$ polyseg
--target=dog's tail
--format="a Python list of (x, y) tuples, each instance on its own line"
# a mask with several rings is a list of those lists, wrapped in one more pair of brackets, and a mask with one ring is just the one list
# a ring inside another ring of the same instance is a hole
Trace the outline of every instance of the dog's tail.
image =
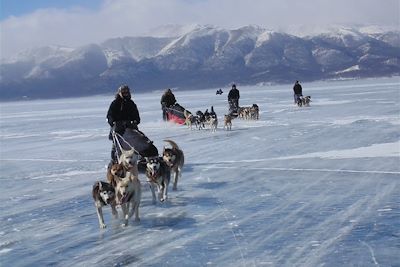
[(170, 140), (165, 140), (163, 141), (168, 143), (173, 147), (171, 148), (179, 150), (180, 148), (179, 147), (174, 141)]

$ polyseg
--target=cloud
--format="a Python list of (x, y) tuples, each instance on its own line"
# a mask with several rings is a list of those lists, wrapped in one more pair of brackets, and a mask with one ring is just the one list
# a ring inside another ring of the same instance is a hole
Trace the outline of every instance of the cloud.
[(1, 58), (8, 57), (24, 49), (46, 45), (61, 45), (73, 47), (94, 42), (97, 43), (111, 37), (143, 35), (158, 26), (166, 24), (210, 24), (226, 28), (235, 28), (251, 24), (255, 24), (270, 29), (284, 30), (293, 25), (317, 26), (333, 24), (360, 24), (399, 25), (399, 0), (385, 0), (385, 5), (379, 0), (306, 0), (302, 1), (292, 0), (220, 0), (216, 1), (210, 0), (104, 0), (102, 7), (93, 11), (81, 8), (63, 9), (40, 9), (24, 16), (8, 18), (0, 22), (1, 36)]

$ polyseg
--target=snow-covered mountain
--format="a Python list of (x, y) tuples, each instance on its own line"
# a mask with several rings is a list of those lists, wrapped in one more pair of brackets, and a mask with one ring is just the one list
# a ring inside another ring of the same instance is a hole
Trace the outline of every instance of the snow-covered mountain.
[(178, 36), (174, 37), (172, 32), (163, 35), (169, 37), (127, 37), (110, 39), (100, 44), (93, 44), (74, 49), (69, 49), (58, 47), (44, 47), (21, 54), (18, 58), (1, 64), (0, 89), (2, 99), (11, 99), (26, 96), (31, 98), (86, 95), (97, 94), (114, 91), (119, 84), (126, 83), (140, 91), (177, 87), (188, 89), (226, 86), (233, 81), (242, 84), (255, 84), (264, 82), (283, 83), (298, 80), (306, 81), (323, 79), (368, 77), (400, 75), (400, 36), (398, 31), (379, 29), (371, 27), (355, 28), (335, 28), (317, 35), (301, 37), (281, 32), (272, 31), (256, 26), (248, 26), (233, 30), (229, 30), (207, 25), (189, 27), (184, 30), (177, 30)]

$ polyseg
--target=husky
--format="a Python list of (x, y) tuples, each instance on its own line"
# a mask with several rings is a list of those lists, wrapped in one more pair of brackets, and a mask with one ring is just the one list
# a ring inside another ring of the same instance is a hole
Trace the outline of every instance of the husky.
[[(123, 226), (128, 226), (128, 219), (135, 215), (135, 221), (140, 221), (139, 214), (139, 207), (141, 199), (141, 184), (138, 178), (137, 167), (136, 168), (136, 174), (129, 171), (125, 172), (125, 176), (121, 177), (111, 170), (111, 172), (114, 176), (115, 182), (116, 204), (121, 206), (122, 212), (123, 212), (124, 220)], [(132, 205), (130, 210), (129, 212), (130, 205)]]
[(161, 157), (157, 157), (155, 158), (150, 158), (146, 159), (146, 173), (152, 194), (152, 201), (154, 205), (156, 203), (155, 186), (157, 187), (159, 202), (163, 202), (167, 200), (168, 188), (170, 181), (171, 177), (171, 173), (170, 169)]
[[(111, 180), (111, 184), (115, 187), (116, 200), (116, 204), (121, 206), (124, 218), (123, 226), (128, 226), (128, 219), (135, 214), (135, 221), (140, 221), (139, 214), (139, 207), (141, 199), (141, 186), (140, 182), (138, 178), (138, 154), (132, 149), (130, 150), (122, 150), (119, 159), (120, 163), (114, 164), (111, 167), (107, 178)], [(131, 211), (128, 210), (132, 204)]]
[(305, 106), (310, 106), (311, 98), (311, 96), (306, 96), (302, 98), (302, 105)]
[(138, 155), (135, 151), (134, 149), (128, 150), (123, 150), (122, 148), (121, 154), (119, 158), (119, 162), (121, 163), (125, 170), (130, 170), (131, 172), (136, 170), (135, 174), (137, 174), (137, 169)]
[(93, 185), (92, 194), (95, 203), (99, 224), (100, 228), (106, 228), (106, 223), (105, 225), (103, 216), (102, 207), (110, 204), (114, 218), (118, 218), (118, 213), (116, 209), (116, 198), (115, 191), (114, 187), (110, 184), (105, 182), (99, 181)]
[(109, 165), (107, 169), (107, 177), (108, 183), (110, 183), (115, 189), (116, 185), (117, 177), (124, 177), (126, 172), (122, 164), (114, 163), (116, 164)]
[(223, 128), (227, 130), (231, 130), (232, 126), (232, 119), (231, 115), (228, 114), (227, 116), (225, 113), (224, 118), (224, 126)]
[(210, 126), (211, 131), (215, 132), (217, 128), (218, 124), (218, 119), (216, 114), (213, 108), (213, 106), (211, 106), (211, 112), (208, 112), (208, 108), (206, 111), (204, 114), (205, 114), (205, 123)]
[(250, 118), (255, 120), (259, 120), (259, 106), (257, 104), (253, 104), (250, 109)]
[(185, 123), (188, 127), (189, 128), (192, 130), (192, 125), (195, 119), (193, 115), (189, 111), (185, 110), (184, 111)]
[(200, 129), (204, 129), (205, 127), (204, 122), (205, 124), (205, 117), (203, 112), (199, 110), (196, 113), (195, 119), (196, 129), (197, 127), (200, 131)]
[(184, 154), (183, 152), (174, 141), (170, 140), (163, 140), (168, 143), (172, 146), (172, 148), (168, 148), (164, 147), (163, 151), (163, 155), (162, 157), (165, 162), (170, 169), (172, 174), (173, 171), (174, 173), (173, 190), (177, 190), (177, 188), (178, 178), (181, 177), (181, 174), (184, 163)]

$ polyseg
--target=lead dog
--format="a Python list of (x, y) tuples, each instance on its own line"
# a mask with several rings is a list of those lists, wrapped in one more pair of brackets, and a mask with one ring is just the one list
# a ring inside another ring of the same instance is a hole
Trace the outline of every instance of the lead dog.
[(116, 198), (115, 191), (114, 187), (110, 184), (105, 182), (99, 181), (93, 185), (92, 194), (95, 203), (99, 224), (100, 228), (106, 228), (106, 223), (105, 225), (103, 215), (102, 208), (105, 206), (110, 205), (111, 207), (114, 218), (118, 218), (118, 213), (116, 209)]
[(123, 166), (126, 171), (129, 171), (135, 175), (138, 176), (138, 168), (137, 164), (138, 160), (138, 155), (135, 151), (134, 149), (128, 150), (123, 150), (122, 148), (121, 154), (119, 158), (119, 163)]
[[(139, 207), (141, 199), (141, 186), (140, 182), (138, 178), (138, 155), (134, 149), (127, 150), (121, 149), (121, 154), (118, 161), (121, 163), (112, 165), (109, 172), (111, 174), (106, 177), (111, 180), (110, 184), (114, 185), (116, 193), (116, 203), (121, 206), (124, 218), (124, 222), (123, 226), (128, 226), (128, 219), (134, 215), (135, 215), (135, 221), (139, 221)], [(129, 209), (132, 204), (131, 210)]]
[(162, 157), (165, 162), (172, 172), (174, 173), (173, 190), (177, 190), (177, 188), (178, 178), (181, 177), (181, 174), (184, 163), (184, 154), (183, 152), (175, 142), (171, 140), (163, 140), (166, 142), (170, 144), (172, 148), (168, 148), (164, 147), (163, 151), (163, 155)]
[(231, 130), (232, 126), (232, 117), (228, 114), (227, 116), (225, 113), (224, 118), (224, 126), (223, 128), (227, 130)]
[[(123, 178), (113, 171), (113, 168), (111, 168), (111, 172), (113, 176), (115, 186), (116, 200), (116, 204), (121, 206), (124, 218), (123, 226), (128, 226), (128, 219), (135, 215), (135, 221), (140, 221), (139, 214), (139, 207), (141, 199), (141, 185), (137, 173), (137, 165), (136, 167), (136, 174), (132, 172), (128, 171), (125, 172), (125, 176)], [(131, 210), (129, 209), (131, 204)]]
[(167, 200), (168, 194), (168, 187), (170, 182), (171, 176), (171, 172), (169, 168), (165, 162), (162, 158), (156, 157), (158, 158), (150, 158), (146, 159), (146, 173), (152, 194), (152, 201), (154, 205), (156, 202), (155, 187), (157, 187), (159, 202), (163, 202)]

